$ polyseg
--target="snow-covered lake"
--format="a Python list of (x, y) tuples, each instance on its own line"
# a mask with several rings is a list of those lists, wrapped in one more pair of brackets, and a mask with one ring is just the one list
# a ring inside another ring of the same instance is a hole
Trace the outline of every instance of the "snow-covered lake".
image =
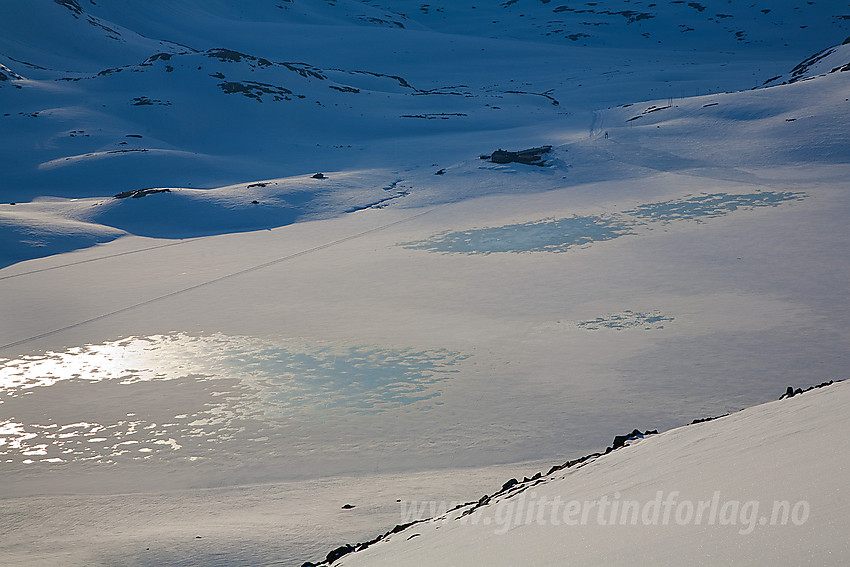
[[(401, 0), (113, 2), (31, 0), (8, 4), (0, 21), (0, 500), (0, 514), (15, 520), (0, 542), (0, 563), (12, 565), (115, 565), (303, 563), (346, 541), (364, 541), (396, 524), (398, 499), (477, 499), (505, 479), (607, 447), (613, 436), (634, 429), (665, 429), (775, 399), (786, 389), (841, 377), (849, 365), (850, 133), (847, 128), (850, 55), (848, 6), (834, 1), (761, 5), (731, 0), (650, 4), (605, 0), (578, 6), (532, 0), (493, 3)], [(541, 167), (487, 160), (493, 151), (551, 146)]]

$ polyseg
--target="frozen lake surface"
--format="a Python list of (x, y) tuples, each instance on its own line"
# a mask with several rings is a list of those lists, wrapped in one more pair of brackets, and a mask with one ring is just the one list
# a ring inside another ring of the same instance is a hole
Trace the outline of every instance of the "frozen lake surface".
[[(198, 450), (206, 444), (229, 438), (249, 419), (262, 421), (273, 428), (275, 422), (298, 421), (317, 422), (351, 413), (376, 413), (440, 396), (439, 383), (452, 377), (461, 355), (447, 351), (417, 352), (409, 350), (385, 350), (361, 346), (309, 345), (294, 341), (275, 341), (221, 335), (195, 336), (176, 334), (135, 337), (15, 359), (0, 359), (0, 401), (8, 408), (25, 408), (28, 415), (48, 397), (51, 389), (73, 389), (80, 397), (74, 421), (56, 420), (46, 414), (38, 421), (21, 422), (13, 417), (0, 422), (0, 459), (27, 464), (84, 461), (110, 463), (120, 460), (145, 460), (156, 454), (175, 452), (188, 459), (199, 459)], [(175, 388), (202, 391), (212, 397), (188, 397), (189, 407), (154, 417), (142, 400), (161, 392), (162, 396), (174, 395)], [(106, 417), (116, 411), (103, 404), (104, 394), (121, 389), (129, 411), (119, 419)]]

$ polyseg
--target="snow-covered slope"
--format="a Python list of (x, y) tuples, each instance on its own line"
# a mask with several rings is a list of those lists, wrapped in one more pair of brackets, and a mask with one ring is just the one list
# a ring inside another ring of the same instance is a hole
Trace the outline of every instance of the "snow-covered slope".
[[(850, 403), (850, 384), (845, 383), (744, 410), (729, 416), (632, 441), (622, 449), (537, 479), (523, 481), (486, 499), (486, 505), (467, 505), (445, 515), (413, 524), (364, 549), (332, 562), (338, 566), (491, 566), (583, 564), (594, 565), (845, 565), (850, 559), (845, 513), (850, 501), (842, 472), (850, 465), (842, 447), (848, 431), (845, 407)], [(406, 503), (411, 509), (421, 503)]]
[(818, 52), (801, 62), (792, 69), (788, 73), (771, 78), (765, 81), (764, 85), (786, 84), (808, 79), (821, 75), (832, 73), (850, 71), (850, 36), (840, 45), (829, 47)]
[[(820, 2), (763, 8), (718, 2), (633, 6), (627, 1), (590, 3), (580, 8), (535, 0), (478, 6), (474, 4), (293, 1), (101, 3), (37, 0), (10, 3), (0, 26), (1, 97), (3, 200), (19, 204), (39, 197), (98, 198), (150, 187), (212, 188), (329, 171), (371, 170), (377, 174), (376, 185), (387, 186), (413, 171), (446, 165), (494, 150), (488, 146), (508, 140), (531, 144), (546, 141), (540, 130), (567, 132), (587, 129), (591, 110), (630, 102), (750, 88), (794, 65), (808, 54), (845, 38), (850, 27), (841, 3)], [(6, 262), (67, 250), (102, 240), (114, 231), (94, 226), (88, 237), (44, 238), (57, 246), (32, 247), (28, 238), (17, 238), (19, 251), (7, 254)], [(309, 206), (327, 216), (375, 203), (372, 194), (354, 200), (347, 194), (339, 206)], [(239, 219), (225, 221), (220, 227), (266, 228), (268, 223)], [(282, 212), (275, 227), (300, 218)]]

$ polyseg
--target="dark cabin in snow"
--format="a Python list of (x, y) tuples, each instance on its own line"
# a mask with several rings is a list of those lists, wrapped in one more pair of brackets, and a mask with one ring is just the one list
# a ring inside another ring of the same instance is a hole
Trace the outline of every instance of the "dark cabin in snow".
[(514, 152), (500, 149), (493, 152), (489, 159), (494, 163), (504, 164), (514, 162), (531, 165), (536, 165), (541, 166), (545, 165), (542, 156), (550, 151), (552, 147), (551, 145), (531, 148)]

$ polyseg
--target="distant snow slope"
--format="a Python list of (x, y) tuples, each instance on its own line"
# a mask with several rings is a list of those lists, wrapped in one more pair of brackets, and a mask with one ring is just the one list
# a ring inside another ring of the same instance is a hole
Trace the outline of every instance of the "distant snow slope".
[(771, 78), (765, 81), (765, 85), (785, 84), (812, 78), (819, 75), (850, 71), (850, 36), (841, 45), (831, 46), (816, 53), (798, 64), (786, 74)]
[(850, 501), (841, 471), (848, 468), (848, 455), (840, 449), (848, 431), (845, 407), (850, 403), (850, 384), (843, 383), (788, 399), (753, 407), (717, 420), (676, 429), (638, 441), (608, 455), (505, 490), (467, 516), (468, 505), (446, 515), (411, 526), (370, 547), (333, 562), (336, 566), (493, 566), (582, 564), (587, 565), (846, 565), (850, 558), (845, 513)]
[[(582, 7), (527, 0), (495, 4), (284, 0), (93, 3), (75, 0), (10, 2), (0, 26), (0, 75), (2, 200), (24, 203), (39, 197), (104, 198), (126, 191), (155, 187), (213, 188), (329, 171), (374, 170), (382, 188), (409, 176), (404, 173), (472, 158), (510, 140), (526, 145), (548, 141), (541, 131), (591, 130), (591, 110), (636, 101), (744, 89), (775, 76), (824, 46), (841, 41), (850, 31), (849, 9), (843, 2), (822, 2), (766, 7), (715, 1), (643, 5), (625, 0), (588, 3)], [(27, 238), (15, 240), (19, 251), (6, 253), (6, 262), (63, 251), (95, 242), (115, 232), (93, 227), (94, 233), (82, 238), (43, 237), (57, 245), (34, 247)], [(342, 196), (340, 206), (313, 199), (295, 215), (282, 211), (273, 227), (314, 214), (331, 215), (374, 204), (373, 195)], [(265, 220), (222, 219), (218, 232), (270, 226)], [(163, 225), (162, 237), (181, 232)], [(155, 235), (151, 226), (132, 234)]]
[(723, 0), (646, 2), (626, 0), (603, 0), (579, 3), (554, 0), (503, 0), (497, 3), (485, 3), (468, 0), (461, 2), (423, 2), (419, 0), (372, 0), (368, 4), (390, 10), (433, 29), (450, 33), (470, 33), (493, 37), (558, 42), (599, 47), (704, 50), (709, 45), (718, 50), (736, 50), (744, 46), (764, 46), (779, 50), (791, 46), (799, 47), (819, 41), (817, 30), (827, 22), (847, 30), (843, 25), (850, 15), (847, 3), (839, 1), (759, 4)]

